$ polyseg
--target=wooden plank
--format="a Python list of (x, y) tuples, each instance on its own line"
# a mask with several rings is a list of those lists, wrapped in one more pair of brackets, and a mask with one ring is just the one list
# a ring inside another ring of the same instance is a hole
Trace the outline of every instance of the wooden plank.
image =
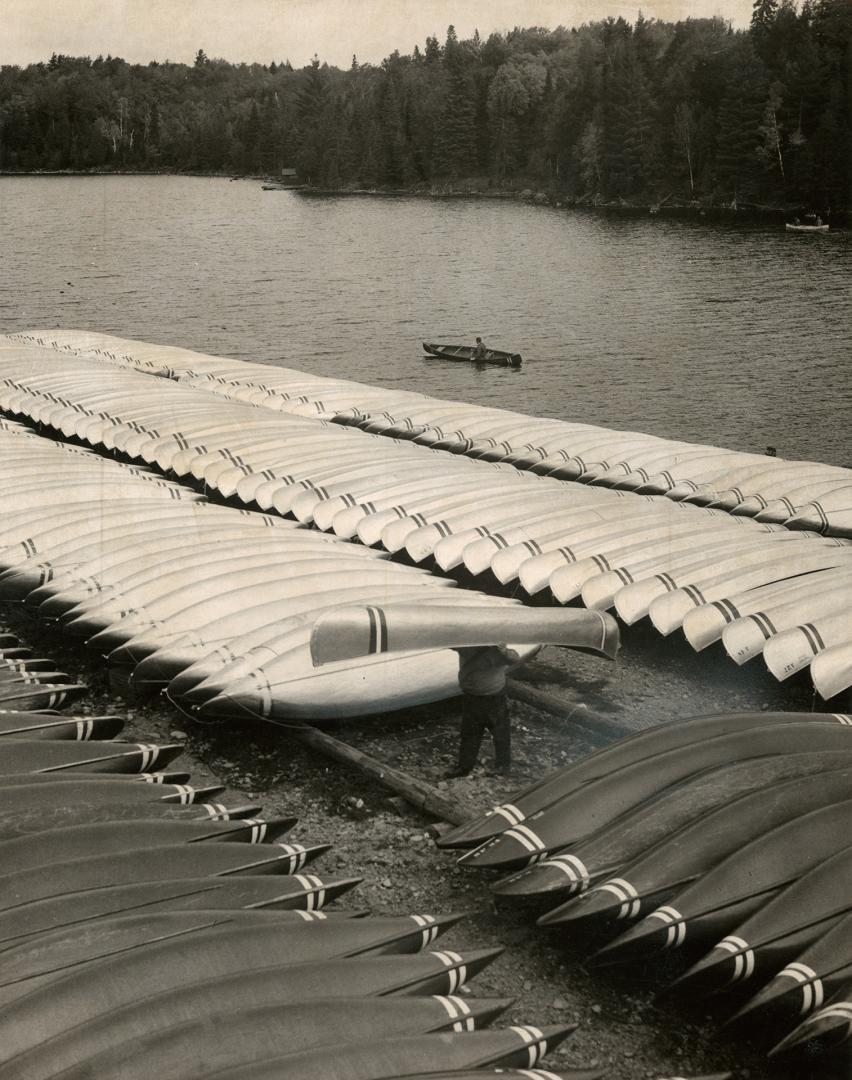
[(311, 726), (287, 729), (304, 744), (338, 761), (358, 769), (391, 790), (404, 797), (412, 806), (428, 816), (459, 825), (480, 816), (480, 811), (462, 801), (446, 799), (443, 794), (427, 784), (398, 769), (389, 766), (322, 731)]
[(524, 683), (510, 678), (507, 682), (507, 692), (508, 696), (552, 715), (565, 719), (578, 728), (592, 734), (597, 738), (604, 737), (607, 741), (623, 737), (634, 733), (634, 729), (610, 717), (594, 712), (580, 702), (566, 700), (547, 692), (535, 689)]

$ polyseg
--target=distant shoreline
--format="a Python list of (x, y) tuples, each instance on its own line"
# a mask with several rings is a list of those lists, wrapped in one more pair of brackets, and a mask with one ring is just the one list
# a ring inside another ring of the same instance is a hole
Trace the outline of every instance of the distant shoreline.
[[(456, 186), (425, 187), (421, 186), (397, 189), (379, 188), (319, 188), (308, 184), (286, 183), (273, 176), (195, 171), (157, 170), (0, 170), (0, 177), (27, 177), (32, 178), (73, 177), (146, 176), (213, 178), (260, 183), (267, 190), (297, 191), (308, 197), (423, 198), (437, 200), (461, 200), (470, 199), (516, 201), (560, 209), (632, 216), (656, 216), (698, 221), (740, 221), (772, 219), (781, 222), (806, 211), (799, 205), (727, 204), (703, 203), (699, 200), (675, 201), (670, 198), (659, 204), (650, 203), (647, 198), (631, 200), (606, 200), (595, 197), (577, 197), (529, 188), (484, 188), (462, 181)], [(832, 212), (827, 220), (836, 227), (843, 228), (852, 226), (852, 210), (839, 209)]]

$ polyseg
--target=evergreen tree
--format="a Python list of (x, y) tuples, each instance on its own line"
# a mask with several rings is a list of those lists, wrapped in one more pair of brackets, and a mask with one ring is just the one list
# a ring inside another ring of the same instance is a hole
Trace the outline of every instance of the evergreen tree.
[(443, 58), (443, 64), (447, 87), (445, 101), (436, 134), (435, 145), (434, 172), (439, 176), (444, 176), (453, 180), (470, 173), (477, 160), (475, 123), (476, 111), (476, 93), (472, 70), (471, 58), (460, 46), (453, 25), (448, 28)]
[(323, 121), (328, 101), (327, 73), (320, 67), (319, 59), (315, 56), (306, 71), (306, 79), (303, 84), (296, 103), (296, 164), (300, 176), (307, 184), (320, 181), (323, 160), (327, 146)]
[(752, 198), (757, 194), (760, 184), (760, 162), (758, 147), (761, 141), (760, 126), (764, 115), (767, 89), (766, 70), (755, 55), (749, 41), (739, 51), (737, 69), (729, 71), (729, 81), (718, 112), (716, 153), (717, 177), (724, 197), (735, 203)]
[(755, 199), (848, 207), (852, 192), (850, 93), (852, 5), (848, 0), (798, 0), (756, 0), (750, 31), (734, 31), (723, 19), (687, 19), (671, 24), (640, 16), (632, 27), (624, 18), (610, 18), (571, 30), (530, 27), (461, 40), (452, 26), (441, 43), (434, 34), (408, 56), (395, 51), (378, 67), (353, 61), (344, 71), (322, 65), (318, 58), (296, 72), (288, 61), (234, 64), (210, 59), (201, 48), (190, 63), (129, 64), (119, 56), (73, 57), (58, 53), (28, 67), (0, 66), (0, 166), (4, 169), (175, 169), (276, 171), (296, 165), (302, 180), (319, 185), (399, 185), (496, 177), (499, 182), (544, 185), (573, 194), (655, 200), (665, 188), (682, 197), (725, 201)]

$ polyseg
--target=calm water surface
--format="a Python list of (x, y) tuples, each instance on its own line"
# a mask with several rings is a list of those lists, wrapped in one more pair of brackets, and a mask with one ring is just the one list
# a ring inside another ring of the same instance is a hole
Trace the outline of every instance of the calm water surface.
[[(306, 197), (287, 192), (264, 192), (256, 182), (169, 177), (0, 178), (0, 332), (33, 327), (85, 328), (534, 413), (758, 451), (771, 443), (783, 454), (852, 465), (849, 295), (852, 236), (841, 230), (820, 236), (790, 236), (774, 226), (715, 226), (645, 218), (602, 217), (510, 202)], [(422, 358), (421, 340), (472, 342), (477, 332), (490, 344), (523, 352), (523, 370), (483, 369)]]

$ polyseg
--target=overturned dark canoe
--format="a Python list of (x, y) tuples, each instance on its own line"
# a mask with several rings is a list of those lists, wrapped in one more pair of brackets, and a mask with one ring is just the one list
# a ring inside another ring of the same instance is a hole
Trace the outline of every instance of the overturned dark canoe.
[(408, 1075), (427, 1069), (453, 1071), (496, 1065), (532, 1069), (549, 1050), (559, 1045), (577, 1025), (541, 1028), (517, 1026), (504, 1030), (440, 1034), (345, 1043), (270, 1059), (216, 1074), (223, 1080), (315, 1080), (368, 1080), (401, 1074)]
[(833, 722), (843, 727), (849, 726), (846, 718), (835, 714), (813, 713), (766, 713), (713, 714), (664, 723), (628, 736), (546, 776), (516, 793), (511, 802), (494, 807), (482, 817), (453, 829), (437, 841), (438, 846), (444, 848), (473, 847), (494, 836), (521, 823), (589, 783), (611, 775), (614, 771), (680, 747), (699, 743), (709, 738), (764, 726), (770, 723), (778, 725)]
[[(431, 1071), (414, 1074), (401, 1074), (386, 1080), (485, 1080), (488, 1076), (495, 1080), (529, 1080), (534, 1077), (543, 1080), (604, 1080), (605, 1074), (600, 1068), (572, 1068), (568, 1071), (538, 1070), (508, 1069), (503, 1068), (494, 1070)], [(709, 1078), (709, 1080), (729, 1080), (730, 1074), (724, 1076)]]
[(318, 910), (361, 882), (361, 878), (332, 880), (307, 873), (288, 876), (251, 875), (232, 877), (175, 879), (134, 883), (121, 886), (100, 887), (30, 903), (0, 913), (0, 952), (36, 935), (90, 922), (95, 919), (145, 912), (149, 913), (206, 910), (216, 911), (255, 910)]
[(50, 873), (39, 867), (0, 876), (0, 910), (6, 910), (47, 898), (98, 887), (107, 882), (114, 886), (143, 881), (162, 881), (186, 876), (276, 874), (291, 875), (298, 872), (310, 861), (329, 849), (329, 844), (308, 846), (294, 843), (251, 845), (235, 843), (189, 843), (134, 849), (51, 864)]
[(823, 936), (849, 914), (852, 904), (848, 885), (852, 871), (852, 848), (848, 847), (818, 864), (768, 901), (687, 972), (683, 978), (700, 977), (702, 985), (720, 988), (747, 980), (757, 983), (770, 977), (795, 960), (801, 952)]
[[(0, 809), (0, 842), (53, 830), (88, 824), (99, 824), (156, 819), (164, 821), (241, 821), (254, 818), (261, 812), (258, 805), (243, 805), (231, 808), (219, 803), (172, 804), (160, 801), (141, 802), (118, 799), (114, 803), (82, 800), (68, 803), (48, 803), (42, 806), (31, 806), (24, 808)], [(274, 830), (269, 830), (270, 821), (255, 822), (258, 826), (255, 836), (262, 834), (262, 839), (269, 840), (275, 839)], [(277, 832), (282, 833), (288, 830), (282, 826)], [(295, 823), (295, 819), (290, 819), (290, 824)]]
[(551, 853), (574, 844), (610, 824), (620, 815), (634, 810), (668, 786), (678, 784), (706, 769), (729, 762), (777, 754), (850, 748), (851, 729), (836, 722), (830, 723), (770, 724), (708, 739), (643, 760), (586, 785), (555, 803), (528, 821), (510, 828), (459, 859), (459, 864), (470, 868), (515, 870), (542, 861)]
[(5, 875), (78, 859), (181, 843), (216, 842), (235, 842), (269, 848), (264, 840), (274, 841), (292, 828), (297, 819), (291, 816), (266, 822), (254, 818), (232, 821), (208, 819), (188, 820), (166, 820), (146, 818), (67, 825), (32, 833), (0, 842), (0, 864)]
[[(179, 1076), (184, 1080), (202, 1080), (223, 1070), (244, 1066), (261, 1060), (341, 1043), (445, 1031), (466, 1031), (486, 1026), (510, 1006), (511, 1000), (402, 996), (373, 999), (358, 996), (289, 1003), (259, 1003), (247, 1008), (223, 1003), (210, 1015), (198, 1017), (153, 1032), (136, 1034), (125, 1042), (106, 1047), (95, 1056), (69, 1064), (64, 1056), (48, 1065), (44, 1078), (62, 1069), (67, 1080), (79, 1080), (95, 1076), (102, 1080), (148, 1080), (152, 1076)], [(53, 1055), (49, 1046), (43, 1055), (47, 1063)]]
[(501, 898), (522, 899), (534, 896), (557, 903), (584, 891), (604, 877), (614, 877), (626, 866), (681, 829), (741, 796), (799, 777), (812, 777), (843, 768), (852, 768), (852, 756), (838, 751), (828, 751), (774, 756), (727, 763), (699, 774), (672, 788), (668, 788), (584, 841), (558, 852), (550, 858), (495, 883), (491, 888)]
[(218, 936), (229, 931), (254, 930), (272, 938), (308, 924), (333, 926), (337, 920), (360, 921), (365, 912), (346, 909), (327, 913), (300, 910), (228, 911), (199, 909), (191, 912), (165, 912), (137, 914), (100, 919), (86, 924), (45, 933), (4, 950), (0, 975), (0, 1003), (4, 1004), (21, 998), (33, 990), (82, 971), (91, 965), (132, 954), (134, 958), (144, 957), (146, 950), (178, 940), (182, 943), (200, 941), (213, 946)]
[[(852, 828), (852, 800), (845, 800), (804, 814), (759, 836), (736, 851), (674, 896), (596, 954), (596, 960), (601, 963), (622, 962), (664, 950), (683, 947), (684, 943), (712, 946), (785, 888), (848, 845), (846, 830)], [(700, 994), (706, 990), (708, 965), (701, 961), (678, 979), (678, 987)], [(712, 985), (721, 973), (713, 963)]]
[[(732, 854), (771, 830), (817, 809), (840, 802), (852, 789), (852, 767), (781, 781), (731, 799), (711, 811), (702, 813), (693, 821), (661, 840), (631, 863), (616, 868), (617, 876), (573, 902), (569, 902), (542, 917), (539, 925), (624, 922), (635, 920), (711, 870)], [(671, 795), (678, 798), (681, 789), (675, 788)], [(594, 847), (594, 836), (588, 843)]]
[(92, 739), (107, 740), (121, 733), (125, 722), (120, 717), (112, 716), (87, 717), (81, 716), (66, 717), (58, 714), (50, 713), (11, 711), (0, 711), (0, 736), (27, 740), (34, 739), (54, 739), (84, 741)]
[(232, 974), (179, 985), (172, 989), (154, 988), (150, 995), (134, 995), (133, 988), (122, 985), (123, 996), (117, 1005), (112, 993), (103, 993), (95, 972), (83, 975), (81, 987), (73, 979), (65, 980), (59, 990), (50, 985), (12, 1006), (14, 1036), (7, 1044), (4, 1030), (4, 1056), (0, 1076), (15, 1074), (17, 1080), (34, 1077), (43, 1063), (42, 1048), (52, 1050), (55, 1061), (81, 1062), (104, 1048), (185, 1021), (203, 1017), (234, 1003), (246, 1008), (267, 1003), (283, 1005), (320, 998), (371, 997), (400, 994), (452, 994), (496, 958), (502, 949), (466, 952), (372, 955), (240, 970)]
[(185, 750), (182, 744), (161, 745), (100, 741), (74, 742), (67, 740), (33, 740), (4, 738), (0, 763), (0, 776), (29, 773), (40, 774), (53, 774), (59, 771), (85, 773), (142, 773), (171, 762)]
[(732, 1018), (732, 1022), (778, 1029), (796, 1023), (824, 1005), (852, 979), (852, 915), (847, 915), (764, 985)]
[(64, 683), (14, 681), (5, 683), (0, 686), (0, 709), (31, 710), (35, 711), (62, 707), (77, 699), (88, 691), (88, 685), (70, 682)]
[(849, 1057), (852, 1029), (852, 981), (834, 995), (826, 1006), (814, 1013), (769, 1052), (769, 1057), (798, 1053), (812, 1061), (828, 1054), (839, 1056), (839, 1051), (844, 1051)]
[(523, 359), (520, 354), (494, 349), (487, 349), (483, 358), (474, 359), (474, 346), (435, 344), (424, 342), (423, 347), (428, 355), (448, 360), (481, 363), (519, 368)]
[[(53, 978), (46, 976), (42, 982), (53, 990), (48, 998), (39, 997), (41, 1017), (34, 1017), (30, 1007), (35, 999), (13, 994), (14, 986), (4, 988), (2, 994), (9, 1007), (0, 1011), (0, 1042), (5, 1062), (32, 1044), (32, 1021), (40, 1027), (41, 1042), (103, 1011), (105, 1003), (116, 1009), (169, 989), (176, 990), (206, 980), (269, 968), (386, 953), (415, 954), (424, 946), (424, 935), (430, 935), (427, 943), (459, 921), (460, 915), (437, 916), (424, 926), (425, 916), (354, 918), (303, 921), (302, 915), (316, 920), (317, 913), (287, 911), (257, 916), (250, 926), (247, 912), (237, 913), (231, 924), (150, 940), (146, 946), (125, 950)], [(13, 950), (4, 954), (4, 970), (12, 967)], [(102, 927), (115, 920), (101, 920)]]
[[(555, 1071), (551, 1069), (531, 1070), (501, 1068), (493, 1071), (476, 1070), (450, 1071), (431, 1071), (414, 1074), (407, 1073), (385, 1078), (385, 1080), (483, 1080), (487, 1077), (502, 1080), (555, 1080), (606, 1080), (614, 1074), (600, 1067), (575, 1067), (565, 1070)], [(693, 1080), (731, 1080), (733, 1074), (727, 1072), (697, 1077)]]
[(72, 773), (24, 773), (0, 778), (0, 813), (83, 803), (94, 805), (105, 805), (120, 801), (131, 803), (163, 803), (184, 806), (203, 803), (225, 791), (221, 784), (197, 789), (184, 782), (188, 774), (182, 773), (170, 774), (179, 779), (149, 780), (147, 774)]

